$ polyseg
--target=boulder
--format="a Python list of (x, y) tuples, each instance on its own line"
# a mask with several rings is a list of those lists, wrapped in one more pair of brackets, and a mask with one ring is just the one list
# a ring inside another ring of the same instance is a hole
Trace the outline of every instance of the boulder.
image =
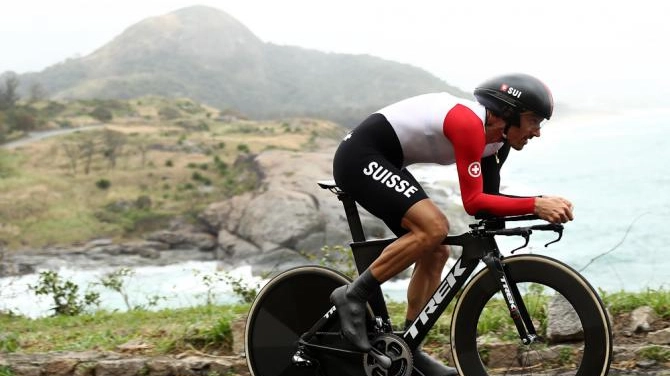
[(629, 330), (634, 333), (639, 332), (649, 332), (654, 321), (658, 319), (658, 317), (653, 308), (647, 306), (643, 306), (637, 308), (631, 312), (631, 318)]
[(285, 189), (277, 187), (267, 191), (251, 200), (248, 205), (239, 223), (237, 234), (253, 243), (258, 244), (268, 241), (281, 245), (288, 248), (295, 249), (295, 244), (301, 239), (312, 233), (324, 233), (325, 220), (319, 211), (317, 200), (308, 193)]
[(147, 236), (147, 240), (155, 242), (167, 244), (170, 249), (194, 247), (194, 248), (205, 251), (212, 250), (216, 247), (217, 243), (216, 239), (213, 235), (206, 233), (179, 231), (162, 230), (150, 234)]
[(660, 345), (670, 345), (670, 328), (666, 328), (664, 329), (652, 332), (651, 331), (648, 335), (648, 341), (653, 344)]
[[(316, 182), (320, 180), (332, 180), (332, 160), (335, 146), (315, 152), (295, 152), (283, 150), (267, 150), (247, 162), (261, 179), (259, 189), (223, 201), (210, 204), (199, 216), (199, 220), (212, 232), (218, 233), (216, 253), (217, 259), (221, 260), (224, 268), (243, 264), (252, 265), (254, 274), (261, 274), (272, 272), (284, 262), (286, 266), (309, 262), (319, 256), (323, 247), (347, 246), (352, 241), (342, 204), (333, 193), (320, 188)], [(440, 182), (440, 187), (426, 186), (429, 195), (446, 212), (449, 219), (451, 232), (457, 234), (467, 230), (467, 223), (472, 221), (459, 204), (453, 202), (445, 192), (458, 190), (457, 183)], [(359, 212), (366, 236), (370, 238), (383, 238), (393, 236), (383, 222), (359, 207)], [(457, 249), (453, 255), (460, 254)]]
[(563, 342), (583, 339), (584, 332), (577, 314), (570, 303), (560, 294), (556, 294), (550, 299), (548, 310), (547, 337), (551, 343)]

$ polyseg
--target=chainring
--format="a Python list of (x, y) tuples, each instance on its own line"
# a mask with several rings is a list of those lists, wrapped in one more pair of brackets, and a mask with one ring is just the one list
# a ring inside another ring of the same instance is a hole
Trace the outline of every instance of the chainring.
[(392, 362), (391, 366), (387, 369), (383, 368), (371, 355), (365, 354), (363, 358), (363, 364), (365, 372), (367, 376), (410, 376), (413, 369), (413, 359), (411, 350), (404, 340), (399, 336), (389, 333), (382, 333), (375, 336), (370, 342), (372, 346), (390, 358)]

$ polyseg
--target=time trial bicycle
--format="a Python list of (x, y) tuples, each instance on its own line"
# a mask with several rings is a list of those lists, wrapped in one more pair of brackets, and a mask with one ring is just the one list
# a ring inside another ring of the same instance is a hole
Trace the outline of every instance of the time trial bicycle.
[[(547, 245), (561, 240), (563, 225), (547, 223), (507, 228), (505, 222), (535, 220), (540, 218), (531, 215), (480, 219), (464, 234), (445, 237), (443, 244), (462, 246), (462, 253), (413, 323), (403, 331), (394, 330), (381, 289), (368, 301), (367, 325), (372, 351), (361, 353), (341, 335), (338, 313), (328, 298), (334, 289), (351, 281), (346, 275), (332, 268), (321, 266), (301, 266), (286, 271), (271, 279), (261, 290), (252, 305), (246, 323), (245, 342), (248, 367), (252, 376), (422, 376), (413, 366), (412, 354), (420, 345), (452, 300), (457, 299), (452, 312), (450, 335), (452, 361), (461, 376), (514, 375), (553, 375), (604, 376), (608, 373), (612, 357), (612, 336), (610, 320), (600, 297), (587, 280), (571, 267), (553, 258), (535, 254), (502, 255), (494, 236), (519, 236), (525, 239), (525, 248), (533, 231), (553, 231), (558, 237)], [(366, 240), (355, 202), (332, 182), (319, 182), (320, 186), (333, 192), (342, 201), (353, 240), (351, 247), (358, 272), (364, 271), (394, 239)], [(553, 316), (559, 315), (576, 329), (561, 334), (551, 333), (552, 305), (561, 307)], [(513, 327), (512, 335), (494, 341), (490, 336), (492, 317)]]

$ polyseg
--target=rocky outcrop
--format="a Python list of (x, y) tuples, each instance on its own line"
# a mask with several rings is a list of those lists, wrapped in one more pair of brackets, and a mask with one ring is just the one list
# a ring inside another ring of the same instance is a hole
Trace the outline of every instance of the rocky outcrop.
[(202, 250), (193, 244), (181, 243), (173, 247), (168, 243), (157, 241), (140, 240), (121, 243), (115, 243), (110, 239), (97, 239), (83, 245), (75, 245), (64, 247), (50, 247), (43, 249), (18, 252), (6, 252), (0, 263), (0, 278), (36, 273), (39, 269), (58, 270), (64, 267), (72, 268), (91, 269), (100, 268), (101, 266), (114, 268), (119, 267), (131, 268), (146, 266), (160, 266), (189, 261), (208, 261), (214, 259), (214, 252)]
[[(270, 273), (277, 270), (278, 265), (285, 267), (309, 262), (325, 246), (349, 245), (351, 238), (341, 202), (330, 192), (319, 188), (316, 181), (332, 179), (332, 160), (334, 146), (318, 152), (303, 153), (278, 150), (267, 151), (257, 156), (254, 160), (258, 170), (263, 172), (261, 188), (257, 191), (212, 204), (199, 217), (208, 227), (216, 230), (218, 235), (217, 257), (225, 267), (232, 267), (249, 263), (257, 274)], [(451, 208), (452, 231), (464, 231), (467, 220), (462, 209), (448, 199), (447, 195), (435, 190), (432, 195), (444, 209)], [(382, 222), (359, 208), (366, 235), (372, 238), (393, 236)]]

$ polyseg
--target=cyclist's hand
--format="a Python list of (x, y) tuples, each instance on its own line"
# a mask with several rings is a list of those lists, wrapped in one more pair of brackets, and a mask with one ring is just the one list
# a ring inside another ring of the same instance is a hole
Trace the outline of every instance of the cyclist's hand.
[(574, 219), (573, 210), (573, 206), (571, 202), (561, 197), (545, 196), (535, 198), (535, 214), (547, 221), (553, 223), (564, 223)]

